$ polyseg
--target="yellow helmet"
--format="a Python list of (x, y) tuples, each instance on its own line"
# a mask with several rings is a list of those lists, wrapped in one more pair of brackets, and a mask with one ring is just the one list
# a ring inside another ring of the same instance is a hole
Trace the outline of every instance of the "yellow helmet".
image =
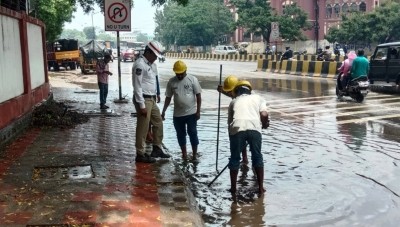
[(177, 74), (181, 74), (185, 72), (187, 70), (187, 66), (186, 65), (183, 61), (179, 60), (175, 62), (173, 67), (173, 71)]
[(228, 92), (232, 91), (235, 87), (238, 82), (239, 81), (237, 77), (232, 75), (230, 75), (224, 80), (223, 91)]
[(245, 80), (241, 80), (235, 85), (234, 90), (234, 91), (238, 88), (242, 86), (245, 86), (249, 88), (251, 92), (252, 88), (251, 83), (249, 81)]

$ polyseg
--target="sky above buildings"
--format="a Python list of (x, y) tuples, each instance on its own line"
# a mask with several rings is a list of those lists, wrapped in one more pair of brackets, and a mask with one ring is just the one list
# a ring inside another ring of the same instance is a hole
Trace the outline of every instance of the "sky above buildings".
[[(138, 30), (143, 33), (146, 33), (150, 35), (153, 35), (155, 27), (154, 16), (157, 6), (152, 6), (150, 0), (135, 0), (134, 3), (134, 7), (131, 11), (131, 23), (132, 31)], [(74, 14), (73, 13), (74, 17), (71, 22), (65, 24), (63, 29), (72, 29), (83, 30), (84, 27), (88, 27), (92, 26), (92, 18), (91, 14), (84, 14), (83, 10), (79, 6), (77, 10)], [(104, 16), (97, 7), (93, 16), (93, 25), (100, 28), (104, 30)]]

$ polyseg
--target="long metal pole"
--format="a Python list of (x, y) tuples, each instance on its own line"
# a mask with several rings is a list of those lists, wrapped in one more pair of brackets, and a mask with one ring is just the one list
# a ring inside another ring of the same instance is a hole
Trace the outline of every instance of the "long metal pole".
[[(217, 129), (217, 135), (216, 152), (216, 170), (218, 173), (218, 159), (219, 143), (219, 134), (220, 118), (220, 110), (221, 96), (221, 92), (219, 92), (218, 107), (218, 112)], [(222, 83), (222, 63), (220, 66), (220, 72), (219, 85), (223, 84)]]
[(208, 187), (210, 187), (212, 183), (214, 183), (217, 178), (223, 173), (228, 166), (229, 162), (216, 177), (208, 184)]
[(119, 31), (117, 31), (117, 48), (118, 64), (118, 75), (119, 91), (119, 100), (122, 100), (122, 96), (121, 79), (121, 71), (120, 54), (120, 40)]

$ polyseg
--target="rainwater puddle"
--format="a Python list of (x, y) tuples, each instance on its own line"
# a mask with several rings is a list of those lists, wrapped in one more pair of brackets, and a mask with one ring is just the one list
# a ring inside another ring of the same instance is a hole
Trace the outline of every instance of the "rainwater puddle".
[[(238, 194), (235, 198), (227, 191), (230, 187), (229, 169), (226, 169), (210, 187), (207, 186), (227, 164), (230, 156), (227, 128), (227, 108), (231, 99), (225, 97), (221, 98), (220, 120), (218, 122), (218, 93), (212, 90), (207, 92), (203, 91), (203, 110), (198, 124), (200, 163), (183, 162), (178, 158), (181, 156), (172, 122), (172, 105), (168, 109), (164, 126), (164, 143), (177, 159), (181, 168), (192, 184), (192, 190), (197, 200), (207, 226), (350, 226), (356, 223), (360, 226), (397, 226), (400, 220), (399, 196), (400, 162), (399, 142), (389, 137), (383, 136), (376, 125), (374, 131), (368, 123), (336, 125), (336, 119), (320, 119), (316, 118), (311, 121), (284, 117), (272, 111), (270, 129), (263, 131), (264, 183), (267, 193), (260, 198), (256, 193), (257, 188), (256, 179), (250, 164), (241, 166), (238, 178)], [(267, 88), (268, 92), (256, 91), (271, 101), (277, 94)], [(304, 97), (304, 92), (298, 91), (294, 93), (281, 93), (289, 98)], [(188, 143), (188, 155), (192, 151)], [(248, 150), (249, 161), (252, 156)]]

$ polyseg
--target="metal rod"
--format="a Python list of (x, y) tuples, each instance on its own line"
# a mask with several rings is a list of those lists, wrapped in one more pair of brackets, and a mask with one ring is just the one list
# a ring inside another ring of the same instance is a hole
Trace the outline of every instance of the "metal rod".
[(121, 72), (120, 55), (120, 40), (119, 31), (117, 31), (117, 48), (118, 64), (118, 76), (119, 92), (119, 100), (122, 100), (122, 96), (121, 79)]
[[(219, 92), (218, 105), (218, 112), (217, 129), (217, 133), (216, 150), (216, 170), (218, 173), (218, 159), (219, 143), (219, 133), (220, 117), (220, 112), (221, 96), (221, 92)], [(222, 63), (220, 66), (220, 72), (219, 85), (223, 84), (222, 83)]]
[(210, 187), (212, 183), (214, 183), (217, 178), (223, 173), (228, 166), (229, 162), (216, 177), (208, 184), (208, 187)]

